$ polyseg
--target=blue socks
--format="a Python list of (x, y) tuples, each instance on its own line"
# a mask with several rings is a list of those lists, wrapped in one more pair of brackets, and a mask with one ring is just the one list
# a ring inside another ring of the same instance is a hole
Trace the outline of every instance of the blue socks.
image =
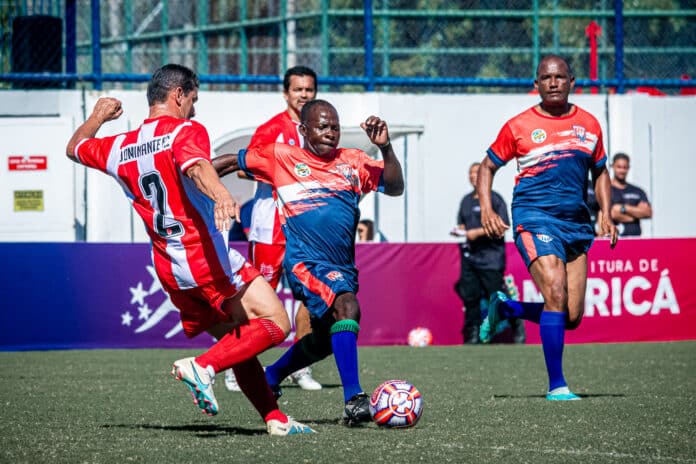
[(280, 384), (287, 376), (300, 369), (309, 365), (313, 362), (300, 346), (299, 341), (288, 347), (288, 350), (274, 363), (266, 368), (266, 377), (269, 384), (276, 386)]
[(343, 386), (344, 401), (348, 401), (355, 395), (363, 391), (359, 381), (358, 367), (357, 338), (359, 327), (358, 323), (354, 320), (346, 319), (337, 322), (333, 324), (330, 330), (331, 336), (331, 342), (336, 363)]
[(500, 312), (507, 318), (517, 318), (532, 321), (530, 322), (540, 323), (541, 315), (544, 307), (544, 303), (528, 302), (524, 302), (512, 300), (507, 300), (505, 301), (501, 301), (498, 306)]
[(566, 314), (563, 312), (542, 311), (540, 319), (540, 333), (547, 370), (549, 378), (549, 392), (556, 388), (568, 386), (563, 374), (562, 361), (564, 345), (564, 339), (566, 320)]

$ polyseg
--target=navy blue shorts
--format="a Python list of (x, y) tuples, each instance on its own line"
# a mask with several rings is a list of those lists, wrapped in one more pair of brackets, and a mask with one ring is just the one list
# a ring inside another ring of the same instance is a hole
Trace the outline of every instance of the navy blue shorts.
[(520, 224), (516, 226), (515, 243), (528, 269), (534, 260), (541, 256), (554, 255), (558, 257), (565, 263), (589, 251), (594, 239), (590, 224), (579, 224), (549, 219), (543, 224), (534, 224), (530, 225)]
[(315, 263), (311, 264), (300, 262), (293, 265), (285, 274), (295, 299), (302, 301), (308, 309), (311, 315), (320, 318), (327, 312), (332, 305), (337, 295), (348, 292), (357, 294), (358, 288), (358, 273), (355, 267), (342, 266), (326, 263)]

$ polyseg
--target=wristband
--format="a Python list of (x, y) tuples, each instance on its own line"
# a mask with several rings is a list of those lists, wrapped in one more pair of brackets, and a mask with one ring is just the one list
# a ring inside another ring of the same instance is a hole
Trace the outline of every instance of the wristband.
[(381, 145), (377, 145), (379, 149), (383, 149), (388, 147), (391, 143), (390, 139), (388, 139), (388, 140), (385, 144)]

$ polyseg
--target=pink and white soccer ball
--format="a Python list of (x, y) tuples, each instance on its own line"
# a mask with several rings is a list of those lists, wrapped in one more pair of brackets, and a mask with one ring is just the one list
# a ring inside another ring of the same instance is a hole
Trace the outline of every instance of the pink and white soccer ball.
[(408, 344), (413, 347), (423, 347), (428, 346), (432, 344), (433, 338), (432, 334), (430, 330), (424, 327), (419, 326), (411, 330), (408, 335)]
[(421, 393), (409, 382), (402, 380), (389, 380), (384, 382), (376, 388), (371, 397), (369, 408), (371, 416), (374, 422), (381, 427), (394, 428), (405, 428), (415, 426), (421, 416), (423, 405)]

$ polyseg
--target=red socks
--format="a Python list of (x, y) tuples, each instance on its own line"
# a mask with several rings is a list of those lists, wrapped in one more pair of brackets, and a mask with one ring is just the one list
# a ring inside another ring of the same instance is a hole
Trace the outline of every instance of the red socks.
[(255, 357), (246, 361), (236, 364), (233, 368), (239, 387), (261, 416), (267, 422), (272, 419), (278, 420), (284, 423), (288, 421), (287, 416), (278, 409), (277, 401), (273, 395), (271, 390), (267, 383), (263, 369), (257, 358)]
[(242, 362), (247, 361), (271, 347), (284, 341), (285, 335), (281, 328), (270, 320), (262, 318), (249, 320), (249, 324), (239, 326), (223, 337), (206, 352), (195, 358), (198, 364), (203, 367), (211, 366), (216, 373), (227, 369)]

